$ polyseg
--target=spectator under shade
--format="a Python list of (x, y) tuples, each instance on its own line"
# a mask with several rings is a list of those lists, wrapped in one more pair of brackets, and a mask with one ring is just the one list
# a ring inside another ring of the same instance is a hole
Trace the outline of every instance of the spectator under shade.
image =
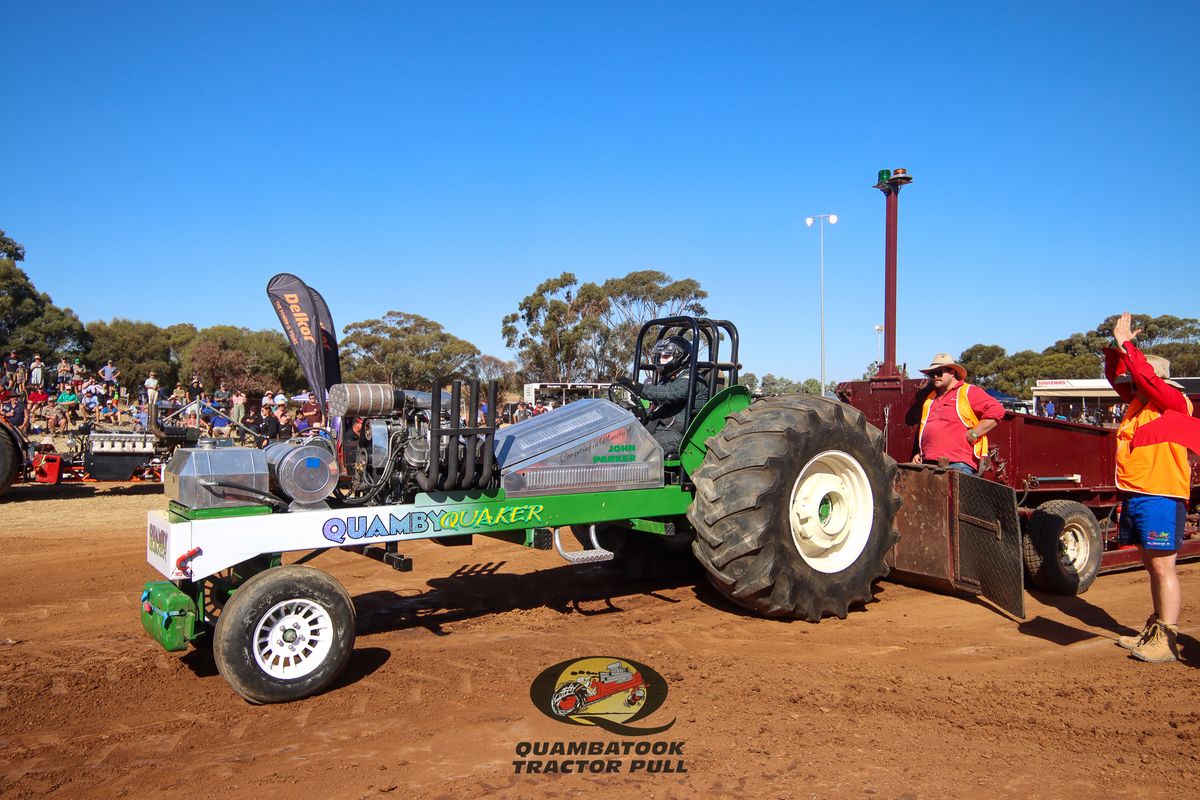
[[(323, 423), (323, 418), (319, 407), (313, 394), (310, 392), (305, 395), (306, 399), (299, 411), (296, 422), (297, 426), (297, 430), (302, 430), (321, 427)], [(302, 422), (304, 427), (300, 427)]]
[(0, 412), (8, 422), (24, 433), (27, 429), (27, 421), (26, 404), (23, 398), (19, 397), (14, 397), (3, 404), (0, 408)]

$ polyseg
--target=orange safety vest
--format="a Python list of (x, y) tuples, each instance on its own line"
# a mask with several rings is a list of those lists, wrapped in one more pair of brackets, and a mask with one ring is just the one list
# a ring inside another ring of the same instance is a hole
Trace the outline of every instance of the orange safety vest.
[[(962, 382), (957, 389), (956, 410), (961, 422), (969, 429), (973, 428), (978, 425), (980, 421), (971, 406), (968, 399), (969, 384)], [(935, 397), (935, 393), (930, 393), (924, 402), (920, 421), (919, 434), (919, 443), (923, 435), (927, 420)], [(977, 459), (981, 459), (988, 454), (988, 440), (985, 434), (975, 441), (973, 448), (973, 453)]]
[[(1132, 440), (1138, 428), (1161, 417), (1162, 413), (1134, 398), (1130, 403), (1117, 430), (1116, 469), (1116, 485), (1121, 489), (1138, 493), (1187, 499), (1190, 495), (1190, 468), (1187, 449), (1181, 445), (1168, 442), (1132, 448)], [(1193, 403), (1185, 396), (1188, 415), (1193, 412)]]

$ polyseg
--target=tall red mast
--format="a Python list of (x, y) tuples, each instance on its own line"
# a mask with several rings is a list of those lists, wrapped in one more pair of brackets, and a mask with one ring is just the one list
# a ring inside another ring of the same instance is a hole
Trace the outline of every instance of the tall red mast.
[(879, 170), (878, 183), (873, 187), (882, 191), (886, 198), (885, 269), (885, 345), (883, 362), (874, 378), (885, 380), (894, 380), (900, 378), (896, 365), (896, 298), (897, 276), (896, 260), (897, 248), (898, 196), (902, 187), (913, 182), (906, 169), (899, 168), (894, 170)]

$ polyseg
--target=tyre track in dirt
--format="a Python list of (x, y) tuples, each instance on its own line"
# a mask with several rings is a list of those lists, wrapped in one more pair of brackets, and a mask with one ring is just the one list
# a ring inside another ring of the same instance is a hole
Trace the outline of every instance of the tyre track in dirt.
[[(328, 693), (285, 706), (251, 707), (227, 689), (207, 653), (166, 654), (140, 630), (136, 593), (154, 574), (143, 561), (144, 511), (163, 504), (162, 496), (101, 491), (86, 496), (0, 504), (0, 798), (81, 797), (255, 797), (509, 797), (695, 797), (1176, 797), (1200, 795), (1200, 707), (1193, 688), (1200, 660), (1195, 613), (1184, 611), (1184, 664), (1155, 666), (1132, 663), (1110, 641), (1144, 619), (1148, 593), (1140, 573), (1104, 576), (1081, 598), (1028, 597), (1028, 619), (1018, 623), (982, 603), (883, 582), (878, 601), (842, 620), (785, 624), (742, 615), (702, 585), (624, 581), (603, 565), (570, 568), (548, 555), (478, 538), (474, 549), (412, 543), (415, 572), (402, 574), (352, 554), (332, 552), (313, 563), (343, 581), (356, 601), (360, 634), (347, 672)], [(648, 721), (677, 721), (660, 739), (683, 740), (686, 775), (513, 775), (514, 746), (520, 741), (613, 739), (599, 730), (587, 736), (538, 714), (528, 699), (529, 680), (549, 664), (594, 653), (639, 659), (662, 673), (671, 689), (666, 705)], [(44, 503), (87, 533), (29, 527), (47, 519)], [(1200, 566), (1182, 566), (1185, 597), (1200, 603)]]

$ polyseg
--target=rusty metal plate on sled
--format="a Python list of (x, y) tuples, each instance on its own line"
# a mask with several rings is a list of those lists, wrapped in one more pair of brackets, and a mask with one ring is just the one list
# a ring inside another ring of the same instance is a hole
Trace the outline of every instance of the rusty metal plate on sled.
[(953, 534), (949, 509), (949, 476), (946, 470), (936, 470), (910, 464), (900, 464), (896, 488), (903, 500), (895, 519), (900, 538), (887, 557), (892, 579), (942, 591), (952, 591), (956, 588), (954, 580), (955, 571), (952, 547)]
[(960, 588), (979, 593), (1001, 608), (1018, 617), (1024, 617), (1022, 542), (1014, 492), (1010, 487), (980, 478), (955, 473), (950, 476), (952, 483), (953, 511), (958, 527), (957, 577)]

